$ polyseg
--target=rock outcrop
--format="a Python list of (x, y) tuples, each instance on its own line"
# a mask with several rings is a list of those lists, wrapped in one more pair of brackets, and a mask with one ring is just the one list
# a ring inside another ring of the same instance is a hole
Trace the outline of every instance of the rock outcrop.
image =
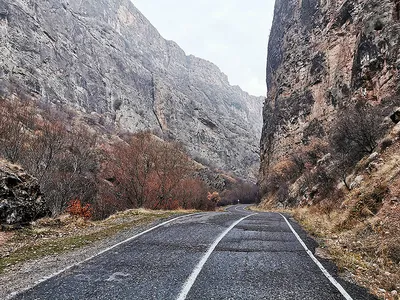
[(268, 49), (267, 83), (268, 87), (268, 95), (264, 108), (264, 123), (261, 141), (261, 161), (260, 176), (261, 184), (266, 177), (268, 171), (280, 158), (289, 156), (301, 150), (311, 139), (316, 138), (326, 142), (333, 121), (343, 108), (358, 101), (365, 101), (385, 112), (389, 116), (400, 103), (400, 79), (399, 75), (400, 65), (400, 1), (393, 0), (276, 0), (275, 13)]
[(18, 167), (3, 161), (0, 161), (0, 225), (17, 225), (25, 224), (44, 216), (49, 215), (49, 211), (44, 200), (41, 196), (40, 188), (37, 180)]
[(181, 142), (186, 146), (193, 157), (209, 162), (213, 167), (224, 169), (245, 177), (254, 177), (249, 170), (258, 164), (258, 139), (261, 133), (262, 121), (261, 113), (263, 98), (251, 96), (236, 86), (230, 86), (227, 76), (211, 63), (193, 56), (187, 56), (176, 43), (163, 39), (157, 31), (129, 0), (54, 0), (42, 1), (16, 0), (0, 0), (0, 96), (9, 96), (15, 93), (21, 93), (45, 102), (68, 105), (87, 113), (100, 113), (107, 123), (118, 126), (122, 130), (134, 131), (152, 129), (167, 137)]

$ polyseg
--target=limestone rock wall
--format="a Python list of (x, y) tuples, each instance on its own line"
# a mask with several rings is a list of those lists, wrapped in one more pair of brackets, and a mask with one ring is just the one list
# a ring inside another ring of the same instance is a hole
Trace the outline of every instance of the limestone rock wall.
[(149, 129), (156, 130), (171, 138), (183, 142), (193, 156), (210, 162), (213, 167), (231, 171), (241, 176), (255, 178), (253, 171), (258, 163), (258, 139), (261, 134), (262, 120), (261, 114), (263, 98), (256, 98), (229, 84), (227, 77), (213, 63), (185, 54), (176, 43), (163, 39), (157, 31), (129, 0), (47, 0), (43, 1), (23, 0), (0, 0), (0, 96), (5, 97), (19, 92), (44, 102), (66, 104), (84, 112), (102, 114), (108, 122), (124, 130), (133, 131)]
[(393, 0), (276, 0), (273, 25), (268, 46), (267, 81), (268, 93), (263, 112), (264, 119), (261, 143), (261, 158), (260, 181), (266, 178), (269, 169), (281, 158), (297, 152), (314, 136), (326, 141), (333, 121), (342, 108), (360, 99), (390, 111), (400, 104), (400, 83), (399, 79), (400, 61), (400, 1)]

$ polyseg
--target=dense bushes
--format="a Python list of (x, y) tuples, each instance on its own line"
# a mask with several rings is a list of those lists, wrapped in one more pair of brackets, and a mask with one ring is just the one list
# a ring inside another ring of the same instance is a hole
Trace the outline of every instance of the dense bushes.
[(121, 137), (105, 135), (101, 136), (85, 123), (79, 120), (79, 116), (67, 110), (53, 109), (49, 106), (42, 105), (40, 108), (33, 102), (8, 101), (3, 99), (0, 103), (0, 155), (12, 162), (21, 164), (25, 170), (37, 178), (53, 216), (78, 207), (75, 202), (71, 205), (73, 199), (79, 199), (79, 205), (84, 209), (89, 203), (91, 208), (90, 214), (97, 218), (103, 218), (119, 210), (142, 207), (157, 209), (214, 209), (216, 203), (207, 199), (207, 186), (200, 180), (195, 178), (193, 163), (180, 145), (171, 142), (167, 143), (149, 133), (127, 134)]
[(213, 205), (207, 201), (207, 188), (205, 184), (194, 176), (194, 165), (181, 146), (173, 142), (167, 143), (148, 133), (141, 133), (134, 135), (128, 135), (124, 140), (109, 147), (105, 152), (107, 159), (103, 162), (102, 175), (107, 184), (101, 194), (108, 201), (109, 208), (122, 209), (137, 207), (144, 207), (154, 209), (214, 209)]

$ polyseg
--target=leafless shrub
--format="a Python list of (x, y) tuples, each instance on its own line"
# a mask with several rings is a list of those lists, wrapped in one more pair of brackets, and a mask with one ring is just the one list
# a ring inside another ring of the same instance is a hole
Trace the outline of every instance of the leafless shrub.
[(193, 164), (180, 144), (168, 143), (157, 138), (149, 132), (145, 132), (125, 137), (125, 141), (115, 145), (108, 149), (107, 160), (104, 164), (102, 177), (108, 181), (108, 185), (100, 197), (107, 199), (109, 203), (117, 209), (122, 209), (142, 207), (157, 209), (198, 208), (209, 209), (207, 202), (207, 191), (204, 183), (194, 177), (194, 171)]
[(49, 106), (38, 107), (35, 102), (23, 101), (25, 102), (3, 100), (0, 104), (0, 154), (12, 162), (18, 162), (30, 173), (38, 179), (48, 205), (54, 215), (61, 213), (67, 206), (69, 201), (78, 198), (86, 203), (95, 200), (96, 186), (97, 159), (95, 153), (95, 137), (83, 128), (74, 127), (68, 131), (64, 124), (70, 123), (64, 117), (68, 115), (54, 110)]
[(338, 153), (345, 154), (350, 164), (360, 160), (364, 155), (373, 153), (378, 144), (379, 137), (381, 138), (384, 132), (384, 127), (382, 124), (383, 118), (379, 113), (379, 109), (360, 104), (343, 110), (334, 125), (330, 140), (332, 149)]
[(29, 102), (23, 103), (15, 101), (1, 100), (0, 103), (0, 152), (2, 156), (13, 163), (18, 162), (22, 155), (25, 144), (29, 136), (29, 131), (33, 123), (33, 116)]

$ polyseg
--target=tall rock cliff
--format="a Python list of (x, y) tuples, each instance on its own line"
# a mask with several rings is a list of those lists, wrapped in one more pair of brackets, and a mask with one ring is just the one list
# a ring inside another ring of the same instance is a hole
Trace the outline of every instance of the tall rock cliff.
[(395, 0), (276, 0), (274, 19), (268, 47), (267, 81), (268, 95), (264, 108), (264, 123), (261, 141), (261, 159), (260, 178), (262, 184), (268, 175), (268, 170), (283, 157), (292, 155), (301, 150), (311, 139), (316, 138), (326, 141), (331, 129), (332, 123), (344, 107), (361, 100), (389, 112), (395, 107), (400, 105), (400, 80), (399, 76), (400, 64), (400, 2)]
[(169, 138), (182, 142), (194, 157), (210, 163), (214, 167), (234, 172), (245, 177), (252, 177), (250, 169), (258, 164), (257, 142), (262, 128), (261, 111), (263, 99), (250, 96), (238, 87), (230, 86), (226, 75), (210, 62), (186, 54), (176, 43), (163, 39), (157, 31), (129, 0), (49, 0), (43, 1), (21, 0), (0, 0), (0, 96), (6, 97), (15, 93), (24, 94), (46, 102), (66, 104), (87, 113), (100, 113), (109, 122), (124, 130), (135, 131), (148, 129), (157, 130)]

